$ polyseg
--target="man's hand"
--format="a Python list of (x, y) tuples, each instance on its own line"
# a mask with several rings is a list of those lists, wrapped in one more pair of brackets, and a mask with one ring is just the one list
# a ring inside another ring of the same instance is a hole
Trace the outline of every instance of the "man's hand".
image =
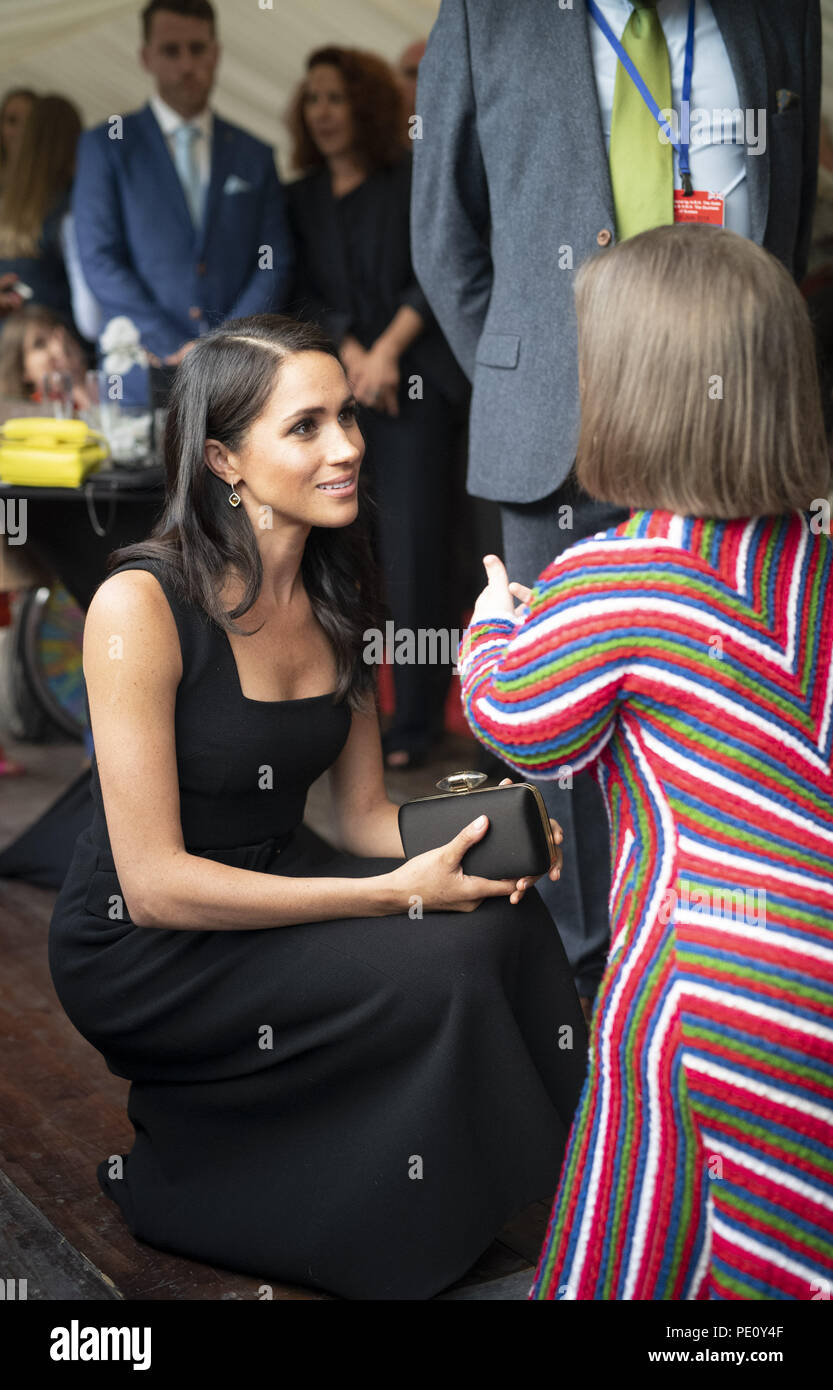
[(182, 345), (176, 352), (164, 358), (164, 365), (174, 366), (178, 365), (192, 348), (196, 345), (196, 340), (189, 340)]

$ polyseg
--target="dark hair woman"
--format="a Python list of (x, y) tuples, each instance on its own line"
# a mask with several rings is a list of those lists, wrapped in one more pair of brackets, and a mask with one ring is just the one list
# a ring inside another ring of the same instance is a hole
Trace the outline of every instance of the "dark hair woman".
[[(364, 626), (373, 620), (372, 580), (362, 550), (358, 483), (364, 450), (354, 399), (334, 347), (317, 328), (267, 314), (229, 323), (199, 340), (178, 369), (166, 437), (168, 484), (165, 510), (149, 541), (117, 552), (86, 616), (84, 663), (94, 743), (92, 824), (80, 837), (50, 925), (50, 961), (54, 984), (70, 1019), (132, 1087), (128, 1109), (137, 1134), (131, 1153), (100, 1164), (99, 1180), (142, 1241), (226, 1267), (358, 1298), (427, 1298), (464, 1273), (514, 1211), (554, 1188), (565, 1135), (583, 1076), (583, 1022), (561, 943), (539, 898), (516, 882), (470, 878), (460, 858), (486, 827), (472, 825), (443, 848), (404, 863), (395, 807), (386, 797), (371, 672), (362, 659)], [(301, 827), (307, 789), (329, 769), (336, 851)]]
[(597, 499), (631, 506), (630, 520), (571, 547), (542, 573), (531, 592), (508, 581), (499, 559), (486, 557), (490, 583), (478, 600), (460, 660), (469, 719), (478, 736), (513, 767), (544, 777), (592, 766), (606, 797), (611, 826), (611, 947), (593, 1018), (588, 1075), (533, 1292), (538, 1299), (817, 1299), (830, 1290), (833, 1261), (833, 550), (830, 537), (830, 461), (824, 437), (810, 322), (792, 277), (769, 252), (731, 232), (698, 224), (650, 230), (585, 263), (576, 277), (581, 418), (576, 467), (580, 485)]
[[(404, 139), (402, 92), (389, 65), (370, 53), (332, 46), (314, 51), (289, 115), (295, 142), (294, 163), (306, 176), (287, 186), (288, 210), (298, 252), (293, 310), (320, 323), (336, 340), (349, 378), (362, 407), (372, 492), (377, 506), (376, 542), (389, 607), (396, 629), (414, 634), (432, 629), (452, 629), (457, 621), (450, 581), (452, 486), (463, 465), (462, 439), (468, 388), (416, 282), (411, 264), (409, 226), (411, 158)], [(442, 725), (443, 704), (450, 676), (449, 664), (394, 664), (396, 713), (383, 741), (390, 766), (411, 766), (422, 759)]]
[(75, 168), (76, 149), (82, 126), (77, 107), (63, 97), (48, 94), (35, 102), (25, 124), (18, 153), (8, 172), (0, 202), (0, 278), (14, 275), (31, 289), (33, 301), (59, 314), (69, 326), (73, 325), (71, 294), (62, 241), (64, 221), (70, 210), (70, 197)]

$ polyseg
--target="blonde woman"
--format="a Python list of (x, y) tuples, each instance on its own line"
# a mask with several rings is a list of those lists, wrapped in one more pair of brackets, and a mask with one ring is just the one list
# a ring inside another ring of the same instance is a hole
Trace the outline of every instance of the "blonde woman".
[(48, 95), (35, 102), (24, 127), (18, 154), (7, 175), (0, 204), (0, 278), (14, 276), (32, 291), (31, 300), (57, 312), (68, 324), (72, 323), (72, 303), (62, 244), (62, 224), (69, 210), (69, 198), (74, 174), (76, 149), (82, 126), (78, 112), (73, 104), (60, 96)]
[(0, 194), (6, 180), (7, 174), (19, 151), (26, 123), (32, 108), (37, 99), (35, 92), (28, 88), (14, 88), (5, 93), (0, 103)]
[(833, 555), (825, 500), (830, 480), (809, 320), (791, 276), (769, 253), (729, 231), (696, 225), (653, 229), (590, 261), (577, 275), (581, 428), (577, 454), (578, 481), (594, 498), (632, 508), (629, 521), (571, 547), (542, 573), (532, 590), (510, 585), (500, 560), (487, 556), (488, 581), (462, 645), (462, 677), (467, 715), (477, 737), (523, 774), (551, 778), (592, 766), (606, 799), (611, 831), (611, 947), (593, 1018), (588, 1070), (533, 1291), (539, 1299), (809, 1299), (830, 1296), (833, 1273)]

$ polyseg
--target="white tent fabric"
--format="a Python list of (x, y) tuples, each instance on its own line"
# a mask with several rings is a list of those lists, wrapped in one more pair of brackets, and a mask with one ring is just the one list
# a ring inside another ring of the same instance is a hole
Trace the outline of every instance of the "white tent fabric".
[[(439, 0), (214, 0), (223, 51), (213, 103), (219, 114), (248, 129), (277, 148), (279, 167), (288, 175), (287, 142), (282, 116), (310, 50), (328, 41), (374, 50), (393, 61), (409, 41), (428, 34), (439, 7)], [(152, 87), (139, 62), (141, 0), (0, 0), (0, 93), (12, 85), (30, 85), (40, 92), (58, 91), (76, 101), (87, 126), (142, 105)], [(833, 125), (833, 0), (821, 0), (824, 30), (824, 111)]]
[[(282, 115), (304, 68), (304, 59), (313, 49), (327, 42), (373, 50), (392, 62), (409, 42), (427, 35), (439, 9), (439, 0), (213, 0), (222, 52), (212, 104), (217, 113), (277, 147), (280, 170), (288, 175), (288, 143)], [(141, 106), (152, 90), (151, 80), (139, 63), (138, 52), (141, 42), (140, 15), (145, 0), (0, 0), (0, 93), (12, 86), (29, 85), (39, 92), (58, 92), (77, 103), (86, 126)]]

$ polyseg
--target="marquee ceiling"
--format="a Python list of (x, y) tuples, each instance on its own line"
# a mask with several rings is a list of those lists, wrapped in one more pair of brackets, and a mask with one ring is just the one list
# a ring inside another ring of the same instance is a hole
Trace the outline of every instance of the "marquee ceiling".
[[(410, 41), (427, 35), (439, 9), (439, 0), (213, 0), (222, 50), (213, 104), (219, 115), (246, 128), (278, 149), (281, 172), (286, 172), (287, 141), (282, 114), (301, 75), (308, 52), (328, 41), (375, 51), (393, 61)], [(28, 85), (40, 93), (51, 91), (67, 96), (79, 106), (86, 126), (142, 105), (153, 88), (137, 57), (141, 41), (139, 16), (145, 0), (0, 0), (0, 94), (11, 86)]]

